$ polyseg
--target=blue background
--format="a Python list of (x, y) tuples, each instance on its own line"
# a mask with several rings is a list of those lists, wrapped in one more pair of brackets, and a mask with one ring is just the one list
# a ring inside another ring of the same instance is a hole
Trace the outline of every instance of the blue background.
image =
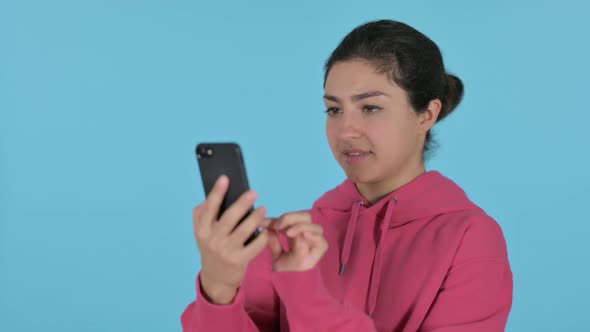
[(589, 109), (589, 5), (570, 1), (492, 2), (452, 1), (265, 1), (59, 1), (0, 0), (0, 331), (180, 331), (179, 314), (195, 296), (194, 283), (200, 262), (192, 232), (191, 210), (204, 198), (193, 149), (198, 141), (237, 140), (243, 148), (251, 183), (273, 215), (309, 207), (318, 196), (343, 180), (343, 174), (333, 159), (325, 139), (322, 88), (323, 62), (345, 34), (357, 25), (380, 17), (402, 20), (430, 36), (441, 47), (448, 69), (462, 78), (466, 86), (466, 98), (454, 114), (436, 127), (441, 146), (427, 168), (439, 170), (459, 183), (475, 201), (500, 222), (506, 237), (515, 280), (514, 303), (507, 331), (583, 331), (590, 323), (587, 302), (590, 292), (588, 195)]

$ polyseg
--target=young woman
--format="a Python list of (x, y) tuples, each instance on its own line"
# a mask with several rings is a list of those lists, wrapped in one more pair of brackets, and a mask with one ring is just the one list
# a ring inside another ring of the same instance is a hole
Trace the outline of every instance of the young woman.
[[(385, 20), (367, 23), (352, 30), (329, 57), (325, 69), (326, 134), (333, 154), (348, 177), (344, 182), (318, 199), (311, 210), (286, 214), (275, 220), (266, 219), (264, 206), (260, 208), (235, 229), (237, 222), (255, 202), (256, 193), (248, 192), (216, 221), (217, 213), (229, 180), (222, 176), (206, 200), (194, 210), (194, 231), (202, 259), (202, 269), (197, 279), (197, 299), (187, 307), (181, 318), (184, 331), (285, 331), (298, 332), (321, 331), (423, 331), (452, 332), (503, 331), (511, 308), (513, 281), (504, 237), (499, 225), (480, 208), (471, 202), (460, 187), (437, 171), (426, 171), (424, 159), (432, 144), (430, 131), (435, 124), (449, 115), (462, 99), (463, 86), (458, 77), (446, 73), (439, 48), (428, 37), (403, 23)], [(241, 245), (259, 225), (266, 230), (248, 246)]]

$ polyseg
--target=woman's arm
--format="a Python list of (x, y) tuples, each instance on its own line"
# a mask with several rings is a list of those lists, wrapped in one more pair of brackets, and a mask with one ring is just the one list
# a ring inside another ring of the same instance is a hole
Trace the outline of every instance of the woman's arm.
[(475, 221), (465, 233), (452, 265), (419, 331), (424, 332), (497, 332), (504, 331), (512, 304), (513, 286), (513, 278), (508, 259), (504, 236), (498, 224), (488, 216)]
[(333, 331), (344, 332), (377, 332), (373, 320), (365, 313), (351, 306), (341, 303), (330, 295), (323, 282), (319, 267), (317, 266), (310, 270), (301, 272), (278, 272), (273, 274), (273, 283), (278, 294), (285, 307), (290, 332), (311, 332), (316, 331), (329, 332)]
[(272, 286), (271, 277), (271, 261), (270, 254), (267, 249), (250, 262), (244, 279), (233, 300), (230, 304), (222, 305), (212, 303), (204, 292), (200, 284), (200, 273), (197, 279), (197, 299), (186, 308), (181, 318), (182, 327), (184, 332), (217, 332), (235, 331), (240, 332), (274, 332), (279, 331), (279, 299)]

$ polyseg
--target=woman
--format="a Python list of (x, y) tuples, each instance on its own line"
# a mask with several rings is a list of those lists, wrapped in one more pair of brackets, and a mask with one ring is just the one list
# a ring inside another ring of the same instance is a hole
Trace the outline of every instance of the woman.
[[(432, 146), (430, 131), (435, 123), (449, 115), (462, 99), (463, 85), (457, 77), (446, 73), (439, 49), (429, 38), (403, 23), (385, 20), (363, 24), (349, 33), (330, 56), (325, 66), (324, 99), (327, 110), (326, 133), (332, 152), (348, 177), (343, 183), (317, 200), (310, 211), (288, 213), (275, 220), (266, 219), (263, 206), (233, 230), (239, 219), (255, 203), (255, 192), (247, 193), (216, 221), (215, 217), (228, 184), (227, 178), (221, 178), (205, 202), (194, 209), (195, 234), (202, 258), (202, 269), (197, 280), (197, 300), (188, 306), (181, 318), (184, 331), (457, 331), (503, 331), (511, 308), (513, 282), (504, 237), (498, 224), (481, 209), (471, 202), (461, 188), (437, 171), (425, 171), (424, 156)], [(242, 244), (259, 225), (266, 230), (245, 248)]]

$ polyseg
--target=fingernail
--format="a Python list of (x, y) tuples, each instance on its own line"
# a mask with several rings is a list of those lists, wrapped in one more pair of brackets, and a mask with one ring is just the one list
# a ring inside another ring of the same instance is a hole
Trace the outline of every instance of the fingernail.
[(218, 178), (217, 183), (219, 185), (225, 185), (229, 180), (227, 176), (226, 175), (222, 175)]
[(250, 200), (255, 200), (257, 197), (257, 193), (254, 191), (249, 191), (247, 194), (247, 198)]

